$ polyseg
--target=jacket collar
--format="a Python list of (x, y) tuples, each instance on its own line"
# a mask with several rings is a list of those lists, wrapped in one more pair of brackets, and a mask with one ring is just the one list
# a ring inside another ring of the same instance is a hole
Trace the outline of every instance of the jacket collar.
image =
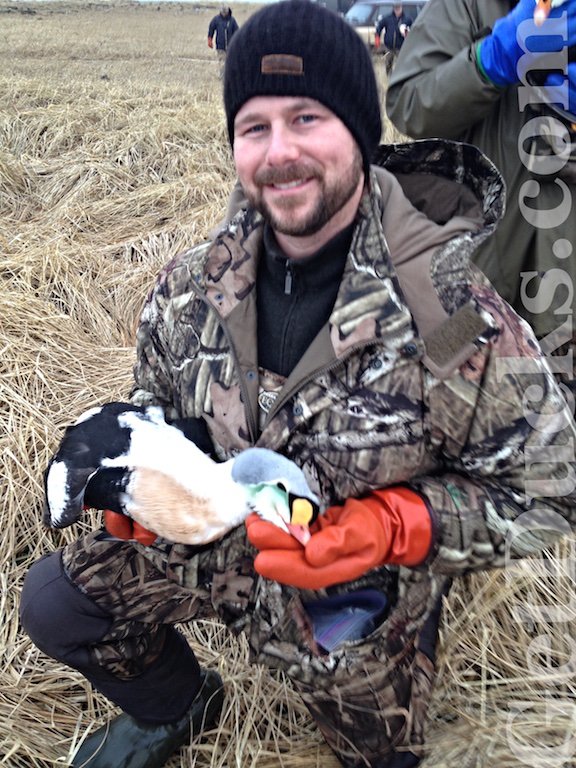
[[(465, 338), (440, 333), (454, 313), (471, 300), (466, 292), (469, 281), (466, 274), (471, 253), (492, 232), (503, 212), (503, 183), (493, 164), (477, 149), (469, 145), (441, 140), (424, 140), (408, 144), (380, 146), (376, 154), (369, 184), (359, 206), (358, 222), (347, 259), (341, 286), (330, 321), (331, 349), (325, 349), (326, 328), (314, 350), (318, 356), (320, 341), (325, 353), (319, 357), (326, 365), (330, 358), (343, 357), (351, 348), (384, 338), (391, 347), (399, 348), (411, 333), (413, 318), (423, 340), (425, 362), (437, 376), (446, 377), (473, 352), (472, 343), (487, 321), (467, 323), (468, 332)], [(218, 235), (209, 249), (204, 269), (204, 281), (208, 299), (228, 322), (234, 342), (246, 351), (242, 356), (247, 365), (255, 363), (255, 284), (263, 230), (263, 218), (251, 208), (241, 208)], [(446, 338), (457, 353), (435, 359), (426, 353), (426, 347), (441, 349)], [(299, 376), (311, 362), (307, 354), (296, 369)], [(442, 295), (444, 285), (458, 286)], [(447, 282), (442, 272), (451, 274)]]

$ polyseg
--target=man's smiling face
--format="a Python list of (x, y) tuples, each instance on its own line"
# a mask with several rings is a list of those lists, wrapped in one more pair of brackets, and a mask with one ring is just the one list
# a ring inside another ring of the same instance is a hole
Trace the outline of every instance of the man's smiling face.
[(326, 241), (348, 224), (355, 214), (364, 184), (364, 175), (360, 150), (350, 131), (336, 115), (318, 101), (303, 97), (256, 96), (246, 102), (237, 113), (234, 124), (234, 158), (239, 180), (251, 204), (265, 216), (277, 234), (300, 238), (319, 235)]

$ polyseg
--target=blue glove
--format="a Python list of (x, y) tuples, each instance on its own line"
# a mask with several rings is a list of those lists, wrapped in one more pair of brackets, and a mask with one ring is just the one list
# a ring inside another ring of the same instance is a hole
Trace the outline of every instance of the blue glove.
[(556, 106), (565, 112), (572, 116), (576, 116), (576, 62), (569, 62), (567, 69), (567, 82), (564, 73), (552, 73), (547, 76), (542, 90), (548, 103)]
[[(518, 28), (523, 22), (531, 21), (518, 32), (529, 54), (533, 58), (534, 66), (539, 58), (553, 52), (560, 52), (564, 47), (576, 45), (576, 0), (570, 0), (551, 10), (548, 18), (540, 28), (534, 24), (535, 0), (520, 0), (513, 10), (495, 23), (492, 33), (479, 43), (476, 50), (476, 58), (479, 69), (486, 78), (495, 85), (503, 87), (520, 81), (518, 63), (526, 51), (517, 41)], [(522, 70), (526, 71), (526, 65), (522, 63)]]

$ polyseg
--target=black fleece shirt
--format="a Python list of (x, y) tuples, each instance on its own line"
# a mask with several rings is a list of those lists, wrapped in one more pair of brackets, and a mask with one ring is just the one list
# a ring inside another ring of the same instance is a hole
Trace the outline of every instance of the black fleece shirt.
[(258, 358), (260, 366), (285, 377), (289, 375), (319, 331), (329, 318), (337, 296), (349, 249), (355, 224), (354, 223), (330, 240), (319, 252), (305, 259), (289, 260), (282, 251), (270, 227), (266, 225), (264, 230), (263, 250), (258, 269), (257, 294), (258, 333)]

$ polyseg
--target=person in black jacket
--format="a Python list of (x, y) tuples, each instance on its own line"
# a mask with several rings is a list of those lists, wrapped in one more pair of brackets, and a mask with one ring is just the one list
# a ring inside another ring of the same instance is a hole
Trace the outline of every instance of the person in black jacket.
[(386, 53), (385, 66), (388, 74), (391, 70), (406, 36), (413, 22), (413, 20), (403, 11), (403, 7), (401, 3), (394, 4), (392, 13), (387, 16), (381, 18), (377, 24), (376, 30), (377, 40), (376, 46), (378, 49), (378, 40), (382, 40)]
[(212, 18), (208, 31), (208, 47), (214, 48), (214, 37), (219, 64), (219, 77), (223, 78), (224, 65), (229, 44), (234, 34), (239, 28), (230, 8), (226, 5), (222, 5), (218, 14)]

